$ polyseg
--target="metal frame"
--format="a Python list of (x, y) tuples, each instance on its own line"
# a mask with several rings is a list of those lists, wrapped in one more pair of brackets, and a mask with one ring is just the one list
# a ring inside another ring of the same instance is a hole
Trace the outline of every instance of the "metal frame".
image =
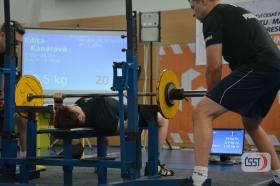
[[(4, 69), (1, 69), (1, 78), (4, 72), (5, 84), (5, 95), (4, 102), (5, 100), (4, 111), (3, 133), (2, 140), (2, 148), (1, 157), (3, 158), (12, 157), (16, 157), (17, 153), (16, 148), (16, 140), (12, 137), (14, 137), (14, 117), (15, 107), (14, 103), (15, 83), (16, 64), (15, 51), (15, 34), (14, 26), (9, 23), (11, 23), (10, 16), (10, 7), (9, 0), (4, 0), (5, 23), (6, 35), (6, 49), (4, 61)], [(3, 164), (2, 166), (5, 171), (3, 171), (4, 178), (8, 180), (12, 179), (11, 173), (15, 171), (16, 166), (9, 164)]]

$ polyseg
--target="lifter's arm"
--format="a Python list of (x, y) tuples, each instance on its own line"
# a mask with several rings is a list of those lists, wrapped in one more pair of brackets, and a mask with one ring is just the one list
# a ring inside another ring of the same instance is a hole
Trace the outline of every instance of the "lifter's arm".
[(215, 44), (208, 46), (206, 49), (207, 61), (206, 72), (206, 76), (207, 90), (208, 90), (212, 89), (214, 85), (218, 83), (221, 79), (222, 71), (222, 44)]
[(53, 97), (54, 99), (54, 108), (55, 110), (61, 106), (63, 105), (64, 94), (62, 93), (55, 93)]

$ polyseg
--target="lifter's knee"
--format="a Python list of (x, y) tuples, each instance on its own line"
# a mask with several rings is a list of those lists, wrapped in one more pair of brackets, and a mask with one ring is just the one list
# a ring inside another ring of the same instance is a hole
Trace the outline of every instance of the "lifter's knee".
[(211, 117), (211, 112), (209, 112), (207, 108), (203, 105), (199, 105), (197, 106), (196, 106), (192, 113), (192, 117), (194, 122), (201, 119), (209, 119), (213, 120), (215, 118)]
[(198, 104), (194, 109), (192, 114), (193, 120), (194, 121), (202, 119), (208, 119), (213, 120), (219, 116), (223, 113), (227, 111), (225, 108), (208, 98), (206, 97), (204, 97)]
[(15, 118), (15, 124), (16, 124), (19, 131), (20, 132), (25, 132), (27, 127), (27, 120), (19, 115), (17, 112), (14, 116)]

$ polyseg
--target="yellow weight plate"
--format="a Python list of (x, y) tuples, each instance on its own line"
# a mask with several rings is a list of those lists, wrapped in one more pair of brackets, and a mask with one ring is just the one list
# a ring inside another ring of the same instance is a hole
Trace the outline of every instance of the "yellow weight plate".
[(30, 75), (26, 75), (21, 77), (16, 86), (15, 93), (15, 100), (16, 106), (43, 106), (43, 104), (44, 100), (39, 98), (40, 99), (33, 99), (30, 101), (28, 101), (27, 96), (29, 94), (38, 95), (42, 95), (43, 93), (43, 89), (41, 85), (39, 80), (34, 76)]
[(165, 70), (161, 73), (157, 86), (157, 94), (156, 92), (157, 101), (160, 111), (163, 116), (164, 117), (168, 119), (174, 118), (179, 109), (179, 102), (178, 100), (174, 100), (173, 104), (168, 104), (165, 94), (166, 89), (170, 83), (174, 85), (174, 89), (175, 87), (176, 89), (181, 86), (178, 79), (176, 75), (173, 71), (169, 70)]

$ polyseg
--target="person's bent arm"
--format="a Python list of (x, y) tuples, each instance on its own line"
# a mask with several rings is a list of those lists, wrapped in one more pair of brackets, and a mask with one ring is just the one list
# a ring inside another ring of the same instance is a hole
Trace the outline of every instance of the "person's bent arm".
[(213, 88), (213, 86), (221, 80), (222, 72), (222, 44), (215, 44), (208, 46), (206, 49), (207, 60), (206, 73), (206, 77), (207, 89), (209, 90)]

